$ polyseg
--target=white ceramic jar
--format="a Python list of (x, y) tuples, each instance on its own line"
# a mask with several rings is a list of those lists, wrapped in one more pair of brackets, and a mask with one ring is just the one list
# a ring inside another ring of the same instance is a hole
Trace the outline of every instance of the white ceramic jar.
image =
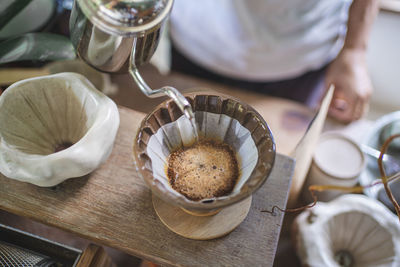
[[(351, 139), (343, 135), (336, 133), (326, 133), (321, 135), (313, 156), (313, 160), (303, 190), (303, 198), (307, 201), (312, 201), (311, 195), (308, 190), (309, 185), (331, 185), (349, 187), (355, 186), (358, 181), (358, 177), (364, 168), (365, 166), (365, 157), (359, 146)], [(316, 192), (319, 201), (329, 201), (343, 193), (336, 191)]]

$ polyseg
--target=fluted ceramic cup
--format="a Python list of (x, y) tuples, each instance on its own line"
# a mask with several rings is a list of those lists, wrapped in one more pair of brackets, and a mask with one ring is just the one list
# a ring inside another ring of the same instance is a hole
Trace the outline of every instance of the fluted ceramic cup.
[(170, 185), (166, 172), (169, 155), (177, 149), (183, 146), (188, 146), (194, 143), (194, 135), (189, 121), (182, 113), (176, 104), (170, 100), (163, 102), (152, 112), (146, 116), (142, 122), (134, 143), (134, 155), (138, 172), (156, 196), (169, 203), (180, 207), (188, 213), (200, 216), (214, 214), (220, 209), (241, 201), (248, 197), (264, 184), (273, 167), (275, 158), (275, 145), (272, 134), (266, 122), (252, 107), (228, 96), (217, 94), (194, 93), (185, 96), (192, 105), (199, 134), (201, 140), (215, 140), (225, 142), (235, 151), (239, 166), (239, 178), (232, 192), (225, 196), (195, 201), (189, 199), (173, 189)]

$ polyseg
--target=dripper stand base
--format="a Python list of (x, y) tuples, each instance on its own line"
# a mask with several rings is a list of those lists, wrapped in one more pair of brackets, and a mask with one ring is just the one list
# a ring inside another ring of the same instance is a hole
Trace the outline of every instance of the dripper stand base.
[(201, 240), (208, 240), (218, 238), (226, 235), (233, 231), (246, 217), (250, 209), (252, 198), (251, 196), (240, 202), (228, 207), (221, 209), (221, 211), (214, 215), (208, 216), (197, 216), (191, 215), (180, 208), (165, 202), (153, 194), (152, 196), (153, 206), (161, 222), (170, 230), (179, 235), (190, 239)]

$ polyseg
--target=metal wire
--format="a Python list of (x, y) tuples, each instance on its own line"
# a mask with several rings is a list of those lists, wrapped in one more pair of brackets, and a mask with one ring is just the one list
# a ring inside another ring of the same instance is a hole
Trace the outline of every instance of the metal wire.
[(28, 267), (32, 266), (32, 267), (40, 265), (40, 262), (46, 259), (46, 257), (36, 254), (28, 250), (11, 245), (4, 242), (0, 241), (0, 267), (16, 267), (24, 266)]

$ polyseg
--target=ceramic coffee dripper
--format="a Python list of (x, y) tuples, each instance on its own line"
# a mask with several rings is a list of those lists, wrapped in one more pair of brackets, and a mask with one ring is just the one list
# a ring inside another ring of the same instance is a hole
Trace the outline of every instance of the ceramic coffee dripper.
[(72, 177), (81, 177), (92, 172), (105, 162), (111, 153), (119, 125), (119, 116), (118, 109), (115, 103), (91, 84), (84, 76), (76, 73), (59, 73), (51, 75), (32, 78), (17, 82), (10, 86), (0, 97), (0, 171), (5, 177), (41, 186), (52, 187)]
[(186, 98), (192, 105), (200, 139), (209, 139), (222, 141), (230, 145), (235, 152), (238, 159), (240, 173), (239, 178), (232, 192), (225, 196), (197, 201), (192, 201), (176, 191), (170, 186), (166, 171), (168, 156), (179, 147), (191, 145), (194, 141), (191, 127), (188, 121), (174, 102), (170, 100), (162, 103), (152, 112), (146, 116), (142, 122), (134, 143), (134, 153), (137, 169), (140, 175), (145, 181), (155, 195), (163, 201), (181, 208), (186, 212), (196, 216), (213, 215), (221, 209), (242, 201), (252, 195), (267, 179), (272, 169), (275, 158), (275, 145), (272, 134), (267, 124), (261, 116), (250, 106), (232, 98), (221, 94), (189, 94)]

